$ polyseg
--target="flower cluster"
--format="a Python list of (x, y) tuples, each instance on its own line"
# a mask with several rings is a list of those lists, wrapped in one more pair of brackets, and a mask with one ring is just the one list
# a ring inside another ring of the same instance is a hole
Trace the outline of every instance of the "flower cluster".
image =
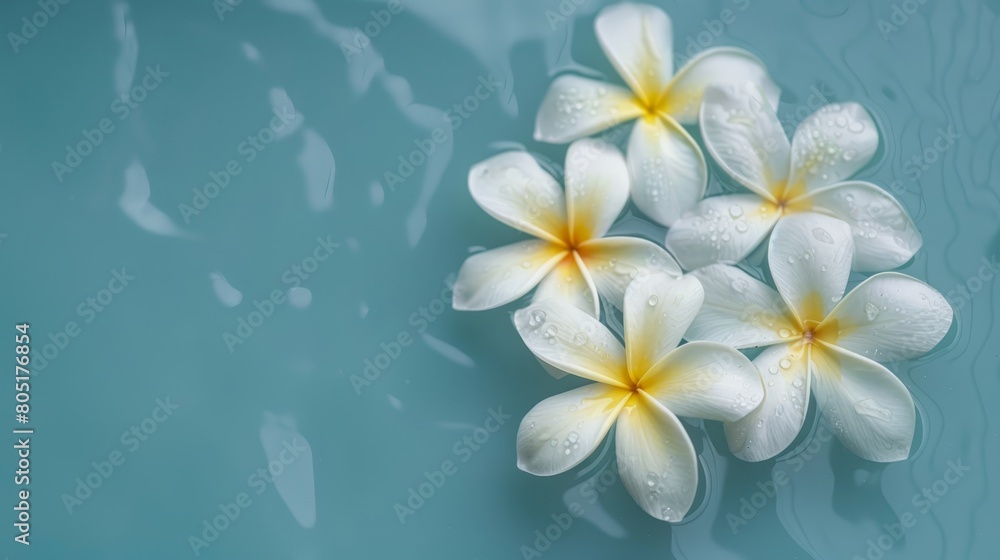
[[(536, 238), (472, 255), (462, 266), (453, 292), (455, 309), (485, 310), (513, 302), (534, 289), (531, 305), (514, 313), (514, 325), (529, 350), (554, 374), (573, 374), (593, 382), (542, 401), (523, 418), (517, 437), (518, 467), (535, 475), (558, 475), (585, 461), (614, 425), (616, 453), (623, 484), (646, 513), (663, 520), (680, 521), (692, 506), (698, 482), (697, 455), (679, 416), (723, 421), (731, 453), (749, 462), (770, 459), (785, 450), (801, 430), (811, 395), (845, 447), (871, 461), (897, 461), (908, 457), (915, 426), (915, 406), (905, 385), (881, 363), (914, 358), (930, 351), (949, 331), (953, 311), (939, 292), (910, 276), (886, 271), (906, 263), (923, 244), (919, 232), (901, 204), (879, 186), (849, 178), (870, 161), (879, 144), (877, 127), (865, 109), (856, 103), (829, 104), (804, 120), (789, 141), (775, 115), (780, 92), (759, 60), (739, 48), (710, 48), (674, 73), (669, 16), (651, 5), (621, 4), (601, 10), (594, 24), (601, 47), (629, 88), (569, 75), (555, 79), (537, 115), (536, 140), (568, 145), (563, 187), (526, 152), (506, 152), (473, 166), (468, 177), (472, 198), (491, 216)], [(645, 216), (668, 229), (664, 245), (635, 237), (605, 236), (630, 200)], [(706, 159), (685, 126), (697, 124), (703, 143), (721, 171), (749, 192), (704, 197), (708, 176)], [(737, 266), (758, 246), (765, 245), (771, 287)], [(586, 136), (634, 120), (625, 155), (607, 142)], [(603, 301), (622, 313), (623, 342), (600, 320)], [(850, 271), (876, 273), (845, 294)], [(752, 361), (739, 350), (759, 349)]]

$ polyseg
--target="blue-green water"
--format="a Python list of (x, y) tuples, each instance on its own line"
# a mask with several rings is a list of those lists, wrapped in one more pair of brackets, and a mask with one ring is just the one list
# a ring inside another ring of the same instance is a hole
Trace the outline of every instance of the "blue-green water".
[[(859, 100), (878, 121), (883, 145), (859, 177), (889, 187), (912, 214), (925, 239), (923, 249), (902, 270), (939, 288), (957, 309), (953, 330), (930, 356), (890, 366), (912, 391), (920, 416), (910, 459), (887, 465), (865, 462), (844, 449), (813, 414), (795, 445), (777, 459), (749, 465), (730, 455), (719, 423), (687, 423), (703, 469), (695, 508), (680, 525), (656, 521), (637, 508), (612, 470), (607, 444), (582, 468), (551, 478), (536, 478), (515, 468), (516, 423), (532, 405), (574, 383), (548, 377), (514, 333), (509, 308), (473, 314), (451, 311), (447, 286), (472, 247), (497, 247), (522, 236), (489, 218), (472, 202), (465, 182), (469, 166), (516, 144), (560, 164), (566, 148), (532, 142), (534, 114), (553, 75), (570, 70), (617, 79), (593, 36), (597, 0), (343, 2), (304, 0), (189, 0), (172, 2), (45, 1), (4, 3), (0, 121), (0, 260), (3, 270), (0, 356), (15, 357), (15, 324), (28, 321), (32, 347), (30, 421), (16, 424), (13, 379), (2, 383), (0, 424), (30, 428), (30, 547), (15, 543), (17, 439), (10, 434), (1, 456), (4, 553), (11, 558), (149, 559), (206, 558), (570, 558), (613, 557), (714, 559), (855, 558), (990, 558), (997, 550), (1000, 374), (995, 319), (1000, 309), (993, 266), (999, 254), (1000, 3), (994, 0), (801, 1), (733, 0), (661, 3), (673, 19), (675, 53), (680, 61), (706, 46), (736, 45), (758, 54), (784, 92), (779, 113), (788, 130), (825, 101)], [(661, 235), (661, 230), (627, 222), (621, 228)], [(401, 165), (421, 145), (432, 154)]]

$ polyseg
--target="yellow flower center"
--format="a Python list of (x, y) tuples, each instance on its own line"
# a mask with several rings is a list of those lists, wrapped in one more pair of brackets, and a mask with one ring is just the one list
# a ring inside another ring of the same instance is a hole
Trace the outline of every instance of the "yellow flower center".
[(780, 213), (784, 214), (807, 211), (811, 209), (812, 205), (809, 199), (801, 197), (807, 192), (805, 184), (801, 180), (794, 183), (788, 183), (785, 181), (776, 182), (771, 184), (770, 192), (775, 198), (775, 206)]
[(826, 319), (820, 294), (814, 292), (802, 302), (800, 312), (804, 316), (796, 317), (794, 313), (790, 313), (787, 319), (790, 323), (798, 327), (798, 333), (790, 333), (791, 337), (798, 336), (798, 340), (805, 344), (809, 345), (821, 342), (828, 344), (836, 344), (839, 337), (839, 323), (834, 319)]

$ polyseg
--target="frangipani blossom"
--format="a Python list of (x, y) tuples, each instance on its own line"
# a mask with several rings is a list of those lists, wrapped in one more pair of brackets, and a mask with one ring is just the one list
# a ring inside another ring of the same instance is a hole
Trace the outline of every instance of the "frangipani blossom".
[(709, 152), (726, 173), (752, 192), (744, 194), (730, 194), (706, 198), (673, 224), (666, 237), (666, 245), (686, 271), (717, 262), (733, 264), (743, 259), (765, 239), (779, 219), (807, 210), (831, 215), (848, 223), (854, 236), (853, 270), (873, 272), (895, 268), (908, 261), (922, 245), (922, 239), (908, 213), (893, 196), (868, 181), (844, 181), (869, 162), (880, 144), (877, 128), (865, 109), (856, 103), (838, 103), (824, 106), (800, 123), (790, 143), (778, 121), (774, 105), (751, 83), (710, 88), (705, 94), (700, 117), (702, 138)]
[(534, 300), (557, 296), (566, 299), (596, 317), (600, 314), (598, 292), (620, 308), (626, 286), (632, 278), (644, 273), (658, 271), (680, 276), (680, 268), (663, 248), (648, 240), (630, 237), (603, 237), (627, 203), (629, 179), (623, 156), (616, 148), (601, 141), (586, 139), (573, 143), (568, 149), (565, 168), (566, 194), (558, 184), (531, 156), (523, 152), (505, 152), (473, 166), (469, 174), (469, 188), (474, 199), (485, 211), (498, 220), (538, 238), (482, 252), (469, 257), (460, 269), (454, 289), (453, 307), (460, 310), (483, 310), (497, 307), (517, 299), (538, 285)]
[(534, 136), (536, 140), (554, 143), (563, 143), (594, 134), (613, 126), (637, 119), (628, 142), (627, 157), (632, 180), (632, 198), (638, 208), (659, 224), (669, 225), (703, 198), (707, 181), (706, 163), (699, 147), (681, 125), (695, 125), (704, 90), (709, 84), (751, 81), (758, 84), (776, 106), (780, 93), (759, 60), (744, 50), (727, 47), (704, 50), (674, 74), (671, 19), (661, 10), (651, 5), (624, 3), (604, 8), (595, 19), (595, 30), (602, 49), (631, 90), (575, 75), (561, 75), (551, 85), (538, 112)]
[(541, 476), (563, 473), (590, 456), (617, 420), (616, 451), (621, 480), (636, 502), (650, 515), (665, 521), (679, 521), (691, 507), (698, 484), (697, 459), (691, 440), (675, 414), (717, 420), (737, 421), (760, 403), (764, 392), (758, 374), (748, 359), (732, 347), (710, 342), (698, 342), (677, 346), (703, 302), (704, 293), (698, 281), (690, 276), (677, 279), (662, 272), (639, 277), (628, 286), (624, 299), (624, 347), (603, 323), (557, 298), (544, 300), (516, 313), (514, 319), (519, 334), (537, 358), (552, 367), (595, 382), (541, 401), (521, 421), (517, 438), (519, 469)]
[(845, 447), (867, 460), (883, 462), (902, 460), (908, 456), (915, 427), (915, 410), (909, 391), (891, 371), (877, 362), (916, 358), (931, 350), (949, 331), (953, 312), (943, 295), (924, 283), (903, 274), (887, 272), (869, 277), (844, 297), (854, 249), (850, 225), (839, 219), (806, 211), (779, 221), (770, 238), (768, 260), (776, 291), (737, 268), (717, 263), (691, 273), (702, 281), (707, 301), (685, 336), (690, 340), (710, 340), (740, 348), (768, 347), (753, 361), (765, 383), (765, 397), (760, 407), (739, 421), (727, 423), (725, 429), (731, 452), (748, 461), (761, 461), (777, 455), (792, 442), (804, 422), (811, 390), (820, 409)]

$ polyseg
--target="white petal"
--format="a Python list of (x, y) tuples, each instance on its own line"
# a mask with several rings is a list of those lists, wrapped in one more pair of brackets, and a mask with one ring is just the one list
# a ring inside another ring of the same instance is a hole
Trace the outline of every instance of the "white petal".
[(793, 136), (790, 185), (802, 185), (808, 190), (829, 185), (846, 180), (870, 161), (877, 149), (879, 142), (878, 130), (867, 111), (859, 103), (850, 102), (825, 105), (808, 117), (799, 125)]
[(650, 241), (634, 237), (607, 237), (588, 241), (576, 247), (596, 285), (599, 293), (618, 309), (622, 308), (626, 288), (633, 279), (641, 275), (656, 272), (662, 272), (675, 277), (681, 276), (681, 269), (667, 251), (660, 246)]
[(488, 213), (496, 219), (510, 226), (543, 239), (560, 244), (566, 240), (566, 205), (563, 191), (553, 177), (543, 170), (535, 159), (525, 152), (512, 151), (499, 154), (473, 166), (469, 173), (469, 187), (474, 200)]
[(629, 139), (627, 159), (632, 181), (631, 186), (632, 199), (638, 208), (657, 223), (668, 226), (703, 198), (707, 182), (707, 167), (700, 149), (687, 132), (670, 119), (644, 118), (637, 120)]
[(534, 475), (546, 476), (562, 473), (577, 465), (592, 453), (608, 432), (628, 399), (630, 391), (596, 383), (571, 390), (544, 400), (531, 409), (521, 422), (517, 436), (518, 468)]
[(777, 344), (787, 339), (796, 328), (790, 317), (790, 311), (780, 296), (775, 290), (734, 266), (716, 264), (695, 270), (690, 274), (699, 279), (705, 292), (705, 301), (700, 311), (685, 335), (687, 340), (710, 340), (738, 348), (749, 348)]
[(655, 364), (676, 348), (701, 307), (704, 297), (704, 292), (699, 281), (691, 275), (676, 278), (666, 273), (655, 273), (636, 278), (627, 288), (624, 299), (624, 336), (629, 370), (634, 380), (639, 380)]
[(887, 192), (873, 184), (859, 181), (851, 181), (820, 188), (804, 196), (804, 201), (812, 206), (813, 211), (829, 214), (847, 222), (851, 227), (854, 237), (855, 253), (852, 266), (853, 270), (866, 272), (881, 271), (898, 267), (908, 261), (922, 245), (922, 238), (914, 223), (903, 206)]
[(515, 327), (527, 346), (538, 358), (559, 369), (587, 379), (626, 388), (630, 383), (626, 367), (625, 350), (609, 329), (588, 313), (558, 298), (551, 298), (517, 311), (514, 316)]
[(773, 280), (780, 294), (801, 321), (822, 321), (844, 294), (851, 266), (853, 254), (853, 242), (848, 225), (841, 220), (813, 212), (804, 212), (784, 217), (776, 225), (770, 237), (768, 259)]
[(534, 138), (539, 141), (554, 143), (566, 143), (598, 132), (633, 119), (643, 112), (636, 103), (633, 93), (627, 89), (590, 79), (572, 75), (562, 75), (554, 80), (541, 104), (536, 119)]
[(667, 14), (657, 7), (642, 4), (622, 3), (603, 9), (595, 20), (595, 31), (599, 42), (606, 55), (635, 93), (648, 101), (654, 101), (666, 87), (673, 73), (672, 24)]
[(519, 298), (538, 284), (562, 259), (567, 253), (564, 248), (542, 240), (527, 240), (498, 248), (481, 252), (468, 257), (460, 269), (454, 288), (453, 307), (457, 310), (483, 310), (498, 307)]
[(747, 193), (715, 196), (704, 199), (674, 222), (667, 232), (665, 244), (684, 269), (690, 270), (716, 263), (736, 264), (742, 260), (766, 238), (780, 216), (780, 211), (776, 205), (756, 194)]
[(577, 244), (593, 238), (601, 237), (606, 233), (627, 203), (629, 195), (629, 172), (623, 156), (617, 148), (601, 140), (583, 139), (572, 143), (567, 152), (565, 170), (568, 221), (570, 238)]
[(801, 430), (809, 406), (810, 382), (808, 347), (800, 342), (793, 344), (779, 344), (766, 349), (752, 361), (764, 383), (764, 399), (760, 406), (740, 420), (725, 423), (725, 431), (731, 452), (745, 461), (762, 461), (776, 456), (789, 446)]
[(714, 342), (698, 341), (680, 346), (655, 365), (640, 381), (643, 391), (656, 399), (676, 415), (714, 420), (738, 420), (757, 407), (765, 393), (757, 370), (747, 357), (731, 347)]
[(548, 298), (559, 298), (585, 311), (595, 317), (600, 317), (600, 308), (596, 288), (592, 280), (575, 253), (570, 253), (542, 280), (533, 296), (533, 301), (538, 302)]
[(879, 462), (902, 461), (908, 456), (915, 429), (915, 409), (910, 393), (900, 380), (885, 367), (873, 361), (833, 346), (813, 346), (812, 357), (815, 368), (813, 387), (819, 409), (845, 447), (865, 459)]
[(681, 123), (692, 125), (697, 124), (699, 111), (706, 88), (713, 85), (754, 83), (763, 93), (771, 107), (778, 107), (780, 91), (777, 85), (771, 80), (763, 63), (749, 52), (734, 47), (721, 47), (703, 50), (678, 71), (664, 93), (665, 112)]
[(831, 343), (873, 360), (883, 362), (916, 358), (928, 352), (940, 342), (950, 328), (954, 313), (946, 299), (935, 289), (916, 279), (902, 274), (887, 272), (872, 276), (850, 291), (831, 313), (821, 328), (830, 328), (837, 338)]
[(697, 456), (689, 437), (677, 417), (650, 397), (639, 393), (626, 406), (619, 416), (616, 432), (616, 451), (620, 476), (627, 490), (640, 507), (649, 514), (659, 519), (673, 522), (680, 521), (691, 507), (697, 490), (698, 476)]
[(772, 201), (776, 185), (784, 185), (788, 174), (790, 155), (790, 144), (778, 119), (776, 112), (755, 83), (749, 83), (710, 87), (705, 92), (699, 120), (703, 140), (713, 159), (732, 177), (749, 189)]

